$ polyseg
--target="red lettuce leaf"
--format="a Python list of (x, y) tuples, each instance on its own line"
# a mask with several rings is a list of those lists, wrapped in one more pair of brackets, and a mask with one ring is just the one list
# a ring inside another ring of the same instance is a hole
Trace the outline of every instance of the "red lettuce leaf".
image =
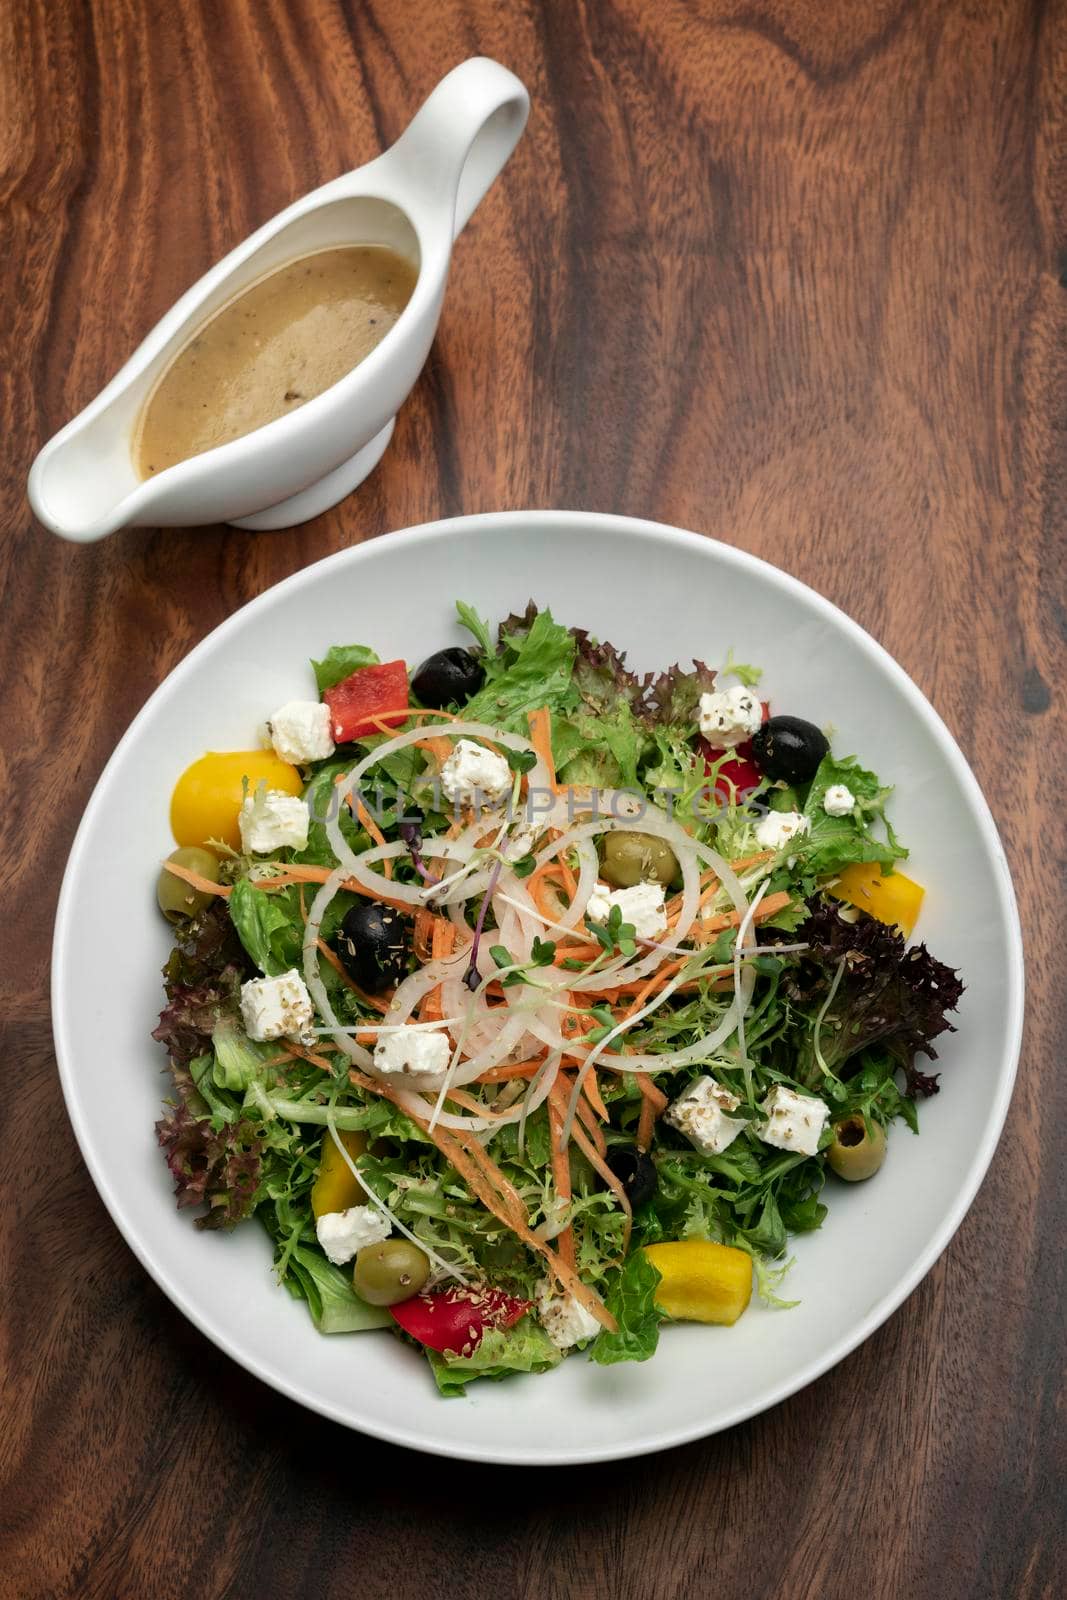
[(715, 671), (700, 661), (694, 659), (691, 670), (685, 670), (679, 665), (672, 666), (667, 671), (646, 680), (640, 710), (646, 722), (652, 726), (674, 725), (694, 732), (697, 721), (700, 695), (714, 691), (716, 676)]
[(177, 1104), (168, 1105), (156, 1126), (157, 1139), (164, 1152), (172, 1176), (179, 1209), (204, 1204), (209, 1209), (195, 1222), (202, 1229), (230, 1229), (255, 1209), (261, 1177), (264, 1142), (253, 1125), (244, 1119), (214, 1127), (210, 1117), (197, 1115), (191, 1102), (196, 1096), (187, 1073), (174, 1074), (181, 1098)]
[(224, 1015), (237, 1016), (240, 984), (256, 972), (233, 926), (226, 903), (218, 900), (176, 930), (175, 946), (163, 970), (165, 991), (168, 1003), (152, 1036), (167, 1047), (171, 1060), (182, 1065), (210, 1049), (213, 1027)]
[(955, 1031), (945, 1014), (956, 1009), (964, 989), (956, 972), (932, 956), (923, 944), (909, 948), (899, 931), (862, 912), (855, 922), (843, 919), (837, 905), (815, 900), (806, 919), (791, 937), (810, 946), (786, 978), (783, 991), (797, 1016), (809, 1021), (810, 1035), (800, 1052), (795, 1075), (810, 1087), (817, 1087), (821, 1072), (814, 1050), (814, 1025), (839, 970), (842, 975), (819, 1028), (819, 1051), (829, 1070), (847, 1079), (849, 1063), (872, 1046), (885, 1051), (904, 1075), (907, 1096), (928, 1096), (938, 1091), (938, 1075), (919, 1070), (915, 1057), (938, 1058), (932, 1041), (946, 1031)]

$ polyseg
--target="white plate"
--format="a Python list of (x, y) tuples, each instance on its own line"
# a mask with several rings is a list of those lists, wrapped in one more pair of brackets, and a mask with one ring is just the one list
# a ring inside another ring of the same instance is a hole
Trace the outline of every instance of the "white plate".
[[(1021, 942), (1008, 868), (987, 806), (953, 738), (906, 675), (869, 636), (825, 600), (772, 567), (729, 547), (661, 526), (612, 516), (551, 512), (474, 516), (419, 528), (341, 553), (297, 574), (240, 610), (188, 656), (153, 696), (120, 742), (94, 792), (72, 849), (57, 916), (53, 972), (54, 1038), (67, 1105), (85, 1160), (116, 1223), (155, 1281), (209, 1338), (261, 1378), (307, 1406), (365, 1432), (442, 1455), (507, 1463), (575, 1463), (637, 1455), (714, 1432), (769, 1407), (824, 1372), (869, 1335), (921, 1281), (958, 1226), (987, 1168), (1006, 1113), (1019, 1049), (1023, 986)], [(827, 1188), (830, 1214), (821, 1232), (797, 1240), (789, 1290), (802, 1304), (788, 1313), (754, 1306), (735, 1328), (670, 1327), (651, 1362), (604, 1368), (574, 1357), (553, 1374), (471, 1386), (468, 1399), (439, 1399), (422, 1358), (385, 1333), (321, 1338), (301, 1305), (273, 1283), (267, 1238), (252, 1225), (227, 1235), (200, 1233), (177, 1209), (152, 1129), (166, 1085), (161, 1049), (149, 1037), (162, 1003), (159, 976), (169, 937), (153, 903), (156, 865), (169, 849), (169, 792), (184, 766), (207, 749), (248, 748), (273, 707), (313, 691), (307, 660), (336, 642), (367, 641), (384, 656), (417, 660), (460, 637), (451, 600), (464, 597), (495, 622), (534, 595), (560, 618), (629, 649), (633, 666), (650, 670), (696, 654), (714, 664), (733, 646), (738, 659), (761, 662), (773, 707), (835, 726), (835, 751), (856, 754), (897, 787), (892, 818), (913, 852), (908, 870), (928, 887), (918, 934), (967, 981), (956, 1033), (942, 1039), (943, 1093), (922, 1105), (919, 1139), (898, 1124), (885, 1168), (871, 1185)]]

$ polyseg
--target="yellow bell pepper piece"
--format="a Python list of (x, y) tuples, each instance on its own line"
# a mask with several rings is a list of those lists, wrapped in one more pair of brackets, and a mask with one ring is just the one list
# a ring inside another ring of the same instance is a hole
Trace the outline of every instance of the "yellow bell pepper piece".
[(898, 871), (885, 876), (879, 863), (855, 863), (844, 868), (835, 882), (827, 887), (830, 894), (867, 912), (884, 923), (897, 926), (905, 937), (909, 937), (918, 918), (925, 892), (923, 887)]
[(742, 1250), (711, 1242), (692, 1239), (646, 1246), (645, 1254), (662, 1276), (655, 1295), (656, 1302), (672, 1319), (729, 1325), (737, 1322), (751, 1300), (753, 1270), (751, 1258)]
[[(326, 1214), (345, 1210), (354, 1205), (364, 1203), (367, 1197), (337, 1147), (328, 1129), (324, 1137), (318, 1175), (311, 1191), (312, 1209), (316, 1218)], [(363, 1131), (339, 1131), (339, 1138), (354, 1161), (367, 1147), (367, 1137)]]

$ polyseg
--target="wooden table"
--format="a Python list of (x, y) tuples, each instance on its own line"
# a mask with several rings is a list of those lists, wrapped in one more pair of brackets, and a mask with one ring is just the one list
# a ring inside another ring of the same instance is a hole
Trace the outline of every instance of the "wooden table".
[[(250, 1596), (656, 1600), (660, 1597), (1047, 1596), (1063, 1593), (1063, 1268), (1064, 814), (1063, 674), (1067, 275), (1065, 128), (1067, 6), (1056, 0), (245, 0), (32, 0), (4, 8), (2, 417), (5, 785), (2, 1162), (4, 1318), (0, 1594), (15, 1599)], [(992, 1172), (955, 1241), (904, 1309), (838, 1369), (778, 1409), (722, 1436), (631, 1465), (544, 1473), (453, 1467), (350, 1435), (279, 1398), (206, 1344), (151, 1284), (109, 1221), (82, 1165), (60, 1101), (50, 1038), (47, 971), (54, 900), (79, 811), (126, 722), (187, 649), (249, 597), (326, 552), (426, 518), (527, 505), (616, 509), (700, 529), (771, 559), (828, 594), (884, 642), (943, 713), (976, 769), (1007, 842), (1028, 932), (1031, 1011), (1019, 1087)], [(135, 531), (80, 549), (34, 526), (22, 493), (37, 446), (97, 391), (160, 313), (216, 258), (294, 196), (378, 152), (451, 64), (480, 50), (514, 67), (535, 104), (526, 139), (462, 239), (437, 344), (382, 465), (358, 494), (315, 523), (283, 533)]]

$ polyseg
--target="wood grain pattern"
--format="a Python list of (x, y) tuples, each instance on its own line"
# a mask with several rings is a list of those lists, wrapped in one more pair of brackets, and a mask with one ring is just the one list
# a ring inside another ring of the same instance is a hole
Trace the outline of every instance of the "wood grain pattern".
[[(1067, 378), (1067, 7), (1062, 0), (187, 0), (30, 0), (0, 8), (0, 177), (4, 311), (0, 324), (4, 729), (3, 1101), (0, 1122), (3, 1263), (0, 1595), (7, 1600), (237, 1596), (673, 1600), (677, 1597), (1050, 1597), (1064, 1593), (1064, 1182), (1064, 680)], [(1031, 1005), (1020, 1085), (992, 1172), (953, 1245), (906, 1307), (839, 1369), (773, 1412), (717, 1438), (632, 1465), (545, 1474), (452, 1468), (348, 1435), (272, 1394), (219, 1354), (164, 1301), (113, 1229), (83, 1167), (59, 1101), (48, 1024), (47, 961), (59, 872), (82, 804), (128, 719), (187, 648), (247, 598), (327, 551), (441, 514), (534, 504), (646, 514), (715, 534), (786, 567), (845, 607), (897, 656), (957, 732), (1004, 832), (1027, 927)], [(535, 108), (526, 139), (462, 239), (435, 351), (382, 465), (358, 495), (315, 523), (284, 533), (133, 531), (87, 549), (61, 545), (32, 525), (24, 477), (38, 445), (93, 395), (178, 292), (253, 226), (308, 188), (376, 153), (450, 65), (478, 50), (509, 63), (530, 86)]]

